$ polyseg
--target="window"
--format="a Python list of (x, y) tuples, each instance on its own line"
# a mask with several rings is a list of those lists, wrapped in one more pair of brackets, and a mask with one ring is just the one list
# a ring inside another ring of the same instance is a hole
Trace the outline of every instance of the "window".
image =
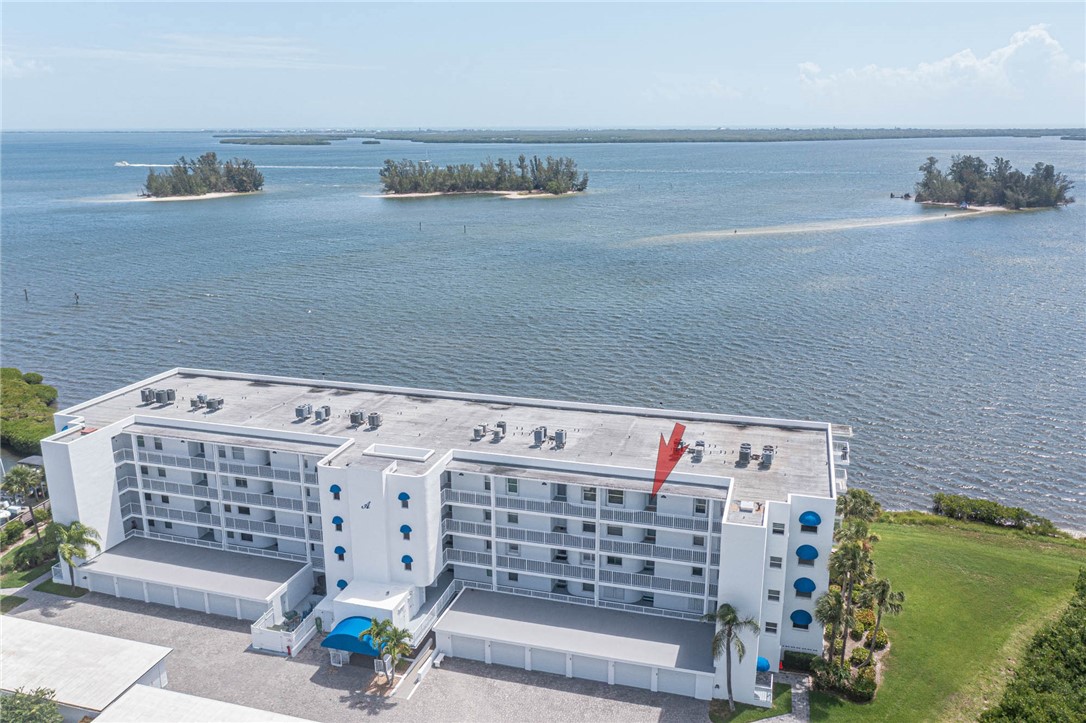
[(233, 460), (239, 460), (243, 461), (245, 458), (244, 448), (231, 447), (231, 455)]
[(785, 535), (785, 523), (772, 523), (772, 534), (779, 535)]
[(146, 466), (142, 466), (141, 464), (140, 469), (140, 473), (145, 476), (149, 475), (149, 468)]
[(169, 497), (166, 495), (161, 495), (161, 502), (164, 504), (169, 504)]
[(708, 502), (706, 499), (702, 499), (696, 498), (694, 501), (694, 514), (699, 515), (706, 515), (708, 511)]
[(642, 574), (649, 575), (655, 575), (655, 562), (650, 560), (644, 562), (643, 565)]
[(520, 557), (520, 544), (508, 544), (507, 552), (509, 556)]
[[(487, 540), (485, 541), (485, 545), (484, 547), (485, 551), (492, 551), (492, 542), (491, 540)], [(450, 539), (450, 543), (451, 545), (451, 541)]]
[(812, 593), (810, 592), (801, 591), (797, 590), (796, 593), (796, 597), (803, 599), (808, 599), (812, 598)]
[(407, 499), (401, 499), (401, 508), (405, 509), (409, 508), (409, 500)]
[(247, 488), (248, 484), (247, 479), (243, 478), (235, 478), (235, 486), (239, 488)]
[(248, 533), (241, 533), (241, 540), (243, 541), (252, 542), (253, 540), (253, 535)]
[(554, 562), (564, 563), (568, 562), (568, 550), (557, 550), (554, 554)]
[(696, 547), (705, 547), (705, 536), (693, 536), (693, 545)]
[(812, 525), (801, 525), (801, 533), (818, 533), (818, 526)]
[(509, 495), (519, 495), (519, 483), (517, 479), (513, 478), (507, 478), (506, 483), (506, 490)]
[(642, 604), (650, 607), (654, 606), (654, 595), (650, 593), (647, 593), (642, 596), (641, 601)]
[(312, 525), (313, 523), (313, 518), (310, 514), (309, 516), (308, 514), (307, 519), (308, 524)]
[(136, 440), (137, 446), (144, 449), (146, 445), (144, 436), (140, 435), (137, 435)]
[(595, 587), (594, 583), (583, 583), (582, 586), (583, 592), (588, 593), (595, 593)]
[(412, 569), (412, 562), (405, 562), (404, 565), (404, 570), (407, 571), (411, 571)]
[(337, 553), (337, 557), (339, 561), (344, 561), (345, 559), (345, 553)]
[(490, 522), (492, 519), (491, 511), (489, 510), (484, 510), (483, 514), (483, 518), (485, 522)]
[(597, 493), (595, 488), (591, 487), (582, 488), (582, 501), (585, 503), (595, 503), (597, 498)]
[(340, 500), (341, 498), (341, 492), (337, 491), (333, 493), (333, 499), (336, 500)]
[(166, 529), (172, 529), (173, 527), (173, 523), (168, 521), (167, 520), (164, 524), (164, 525)]
[(148, 519), (147, 523), (149, 527), (155, 527), (156, 525), (156, 521), (152, 519)]
[(624, 505), (624, 494), (622, 490), (615, 490), (608, 490), (607, 497), (607, 503), (610, 505)]
[(165, 478), (166, 476), (166, 471), (164, 468), (158, 467), (160, 468), (156, 468), (156, 472), (157, 476), (161, 478)]
[(581, 565), (595, 565), (595, 553), (581, 553)]
[(608, 525), (606, 529), (606, 534), (609, 536), (618, 537), (622, 537), (623, 532), (621, 526)]
[(486, 491), (490, 491), (491, 489), (491, 478), (488, 476), (484, 476), (484, 490)]
[(335, 523), (335, 530), (341, 532), (343, 529), (343, 523)]
[(508, 580), (511, 582), (518, 582), (519, 580), (519, 574), (517, 573), (512, 572), (508, 573)]
[(232, 531), (227, 531), (227, 538), (230, 539), (234, 539), (236, 534)]
[(313, 543), (309, 543), (309, 546), (311, 551), (315, 551), (315, 544)]
[(778, 628), (777, 623), (773, 622), (766, 622), (764, 625), (764, 631), (768, 634), (777, 634)]
[(492, 577), (493, 572), (491, 569), (487, 569), (486, 572), (486, 576), (488, 577)]
[(701, 567), (692, 567), (692, 575), (696, 577), (704, 577), (704, 569)]
[(607, 556), (606, 560), (606, 564), (610, 566), (622, 566), (622, 558), (615, 556)]
[(771, 556), (770, 558), (769, 567), (772, 569), (781, 569), (783, 561), (781, 557), (777, 556)]
[(161, 438), (155, 437), (153, 439), (154, 449), (160, 451), (163, 449), (163, 444)]
[(152, 495), (149, 493), (144, 492), (144, 499), (149, 502), (152, 501)]
[(793, 629), (808, 630), (809, 628), (809, 624), (802, 624), (794, 622), (793, 623)]
[(596, 524), (593, 522), (584, 522), (582, 525), (582, 531), (587, 534), (595, 534), (596, 530)]
[(519, 514), (515, 513), (507, 513), (507, 520), (508, 524), (519, 524)]
[(245, 506), (238, 506), (237, 510), (238, 514), (245, 515), (250, 515), (251, 511), (249, 507)]
[(779, 602), (781, 594), (780, 590), (770, 589), (767, 596), (769, 601)]
[(232, 505), (228, 504), (223, 505), (225, 513), (226, 512), (232, 512)]
[(800, 566), (813, 567), (814, 565), (814, 560), (809, 560), (799, 559), (798, 563)]
[(403, 532), (403, 540), (408, 541), (411, 539), (411, 533), (412, 532), (408, 531), (407, 532)]
[(218, 447), (217, 450), (217, 454), (219, 458), (225, 458), (226, 456), (226, 451), (225, 447)]
[(644, 542), (646, 543), (656, 545), (656, 530), (652, 529), (648, 529), (645, 531)]

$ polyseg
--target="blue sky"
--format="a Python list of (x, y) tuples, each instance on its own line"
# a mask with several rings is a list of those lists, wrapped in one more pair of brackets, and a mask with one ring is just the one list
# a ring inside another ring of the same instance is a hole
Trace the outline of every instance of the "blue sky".
[(503, 3), (483, 4), (93, 3), (3, 3), (3, 124), (5, 129), (551, 127), (1086, 126), (1086, 3), (895, 3), (549, 4)]

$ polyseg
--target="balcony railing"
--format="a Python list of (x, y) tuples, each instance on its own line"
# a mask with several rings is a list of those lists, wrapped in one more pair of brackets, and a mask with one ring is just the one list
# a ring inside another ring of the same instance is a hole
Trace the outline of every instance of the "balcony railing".
[(706, 552), (702, 550), (680, 548), (602, 538), (600, 542), (600, 552), (614, 552), (641, 557), (705, 564), (706, 559)]
[(583, 597), (515, 587), (498, 585), (495, 591), (504, 593), (568, 603), (589, 606), (593, 606), (595, 601), (590, 597)]
[(686, 517), (662, 514), (654, 512), (630, 510), (610, 507), (601, 507), (600, 512), (600, 520), (625, 522), (652, 527), (660, 527), (696, 531), (709, 531), (709, 519), (704, 517)]
[(304, 510), (304, 500), (276, 495), (241, 492), (235, 490), (223, 489), (221, 494), (224, 501), (229, 501), (245, 503), (249, 505), (275, 509), (291, 510), (300, 512)]
[(479, 523), (448, 518), (443, 520), (442, 525), (442, 534), (452, 533), (488, 537), (492, 536), (492, 526), (488, 523)]
[(216, 488), (205, 485), (195, 485), (171, 482), (157, 479), (150, 479), (144, 478), (143, 483), (143, 489), (178, 495), (213, 500), (218, 500), (218, 492)]
[(148, 505), (146, 508), (146, 516), (175, 521), (179, 521), (194, 524), (214, 526), (220, 526), (220, 516), (207, 513)]
[(517, 557), (504, 556), (498, 555), (497, 560), (497, 566), (502, 569), (535, 573), (562, 578), (595, 580), (595, 568), (584, 567), (554, 562), (548, 562)]
[(114, 457), (115, 463), (121, 463), (127, 461), (134, 461), (134, 455), (131, 449), (126, 448), (114, 451)]
[(491, 567), (493, 563), (492, 554), (489, 552), (480, 552), (464, 550), (460, 550), (452, 548), (446, 548), (443, 553), (443, 560), (445, 563), (452, 562), (459, 562), (469, 564)]
[(442, 504), (453, 503), (463, 504), (486, 507), (491, 507), (491, 495), (487, 492), (474, 492), (447, 488), (442, 490), (441, 497)]
[(705, 583), (642, 574), (600, 569), (599, 582), (604, 583), (619, 584), (644, 589), (665, 591), (691, 595), (705, 595)]
[(310, 541), (323, 541), (323, 534), (321, 530), (312, 528), (309, 528), (308, 533)]
[(167, 455), (150, 452), (140, 452), (138, 456), (140, 462), (145, 462), (153, 464), (209, 471), (214, 471), (215, 467), (214, 463), (203, 458), (195, 457)]
[(298, 539), (305, 539), (305, 531), (302, 527), (252, 520), (246, 520), (233, 517), (225, 517), (225, 528), (231, 529), (255, 532), (267, 535), (287, 537)]
[(301, 482), (301, 474), (296, 471), (277, 468), (267, 465), (250, 465), (221, 461), (217, 464), (219, 471), (242, 476), (296, 482)]
[(703, 615), (696, 613), (679, 611), (652, 607), (645, 605), (630, 604), (612, 601), (599, 600), (599, 607), (664, 617), (678, 618), (683, 620), (700, 621)]
[(305, 555), (285, 552), (263, 548), (242, 546), (228, 543), (224, 547), (230, 551), (240, 552), (250, 554), (305, 563), (309, 561)]
[(306, 500), (306, 512), (318, 514), (321, 512), (321, 509), (319, 501), (313, 500)]
[(214, 549), (222, 549), (222, 543), (212, 540), (201, 539), (169, 534), (139, 530), (134, 530), (126, 531), (125, 538), (135, 537), (134, 536), (180, 543)]
[(595, 538), (573, 535), (562, 533), (503, 526), (497, 526), (495, 535), (499, 539), (520, 541), (560, 547), (591, 550), (595, 548)]
[(138, 489), (139, 487), (138, 479), (133, 476), (125, 476), (117, 479), (117, 488), (119, 492), (123, 492), (129, 489)]
[(132, 503), (121, 506), (121, 513), (122, 519), (133, 516), (142, 516), (142, 511), (141, 506), (137, 503)]
[(305, 472), (304, 475), (304, 480), (305, 484), (310, 485), (317, 485), (317, 474), (314, 472)]
[(546, 514), (553, 514), (568, 517), (577, 517), (594, 519), (596, 515), (596, 508), (583, 506), (560, 501), (552, 501), (497, 495), (495, 499), (495, 508), (506, 509)]

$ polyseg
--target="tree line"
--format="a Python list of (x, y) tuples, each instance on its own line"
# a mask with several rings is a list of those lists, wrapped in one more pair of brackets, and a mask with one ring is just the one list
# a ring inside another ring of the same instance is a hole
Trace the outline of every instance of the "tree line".
[(386, 160), (379, 174), (385, 191), (390, 194), (413, 193), (457, 193), (486, 191), (537, 192), (560, 194), (585, 190), (588, 184), (588, 173), (579, 175), (575, 161), (568, 157), (540, 159), (537, 155), (528, 160), (522, 153), (515, 163), (501, 158), (494, 162), (488, 159), (478, 166), (466, 164), (439, 166), (424, 162)]
[(220, 162), (214, 152), (208, 152), (193, 160), (188, 160), (183, 156), (167, 170), (160, 173), (150, 169), (145, 185), (145, 195), (153, 197), (186, 196), (195, 196), (221, 192), (251, 192), (260, 190), (265, 182), (263, 176), (250, 159), (236, 159)]
[(1008, 507), (993, 501), (943, 493), (935, 493), (933, 497), (933, 510), (935, 514), (955, 519), (979, 522), (985, 524), (1002, 527), (1010, 527), (1034, 534), (1049, 536), (1059, 536), (1060, 531), (1050, 520), (1018, 507)]
[(1074, 202), (1068, 194), (1075, 184), (1061, 173), (1057, 173), (1051, 164), (1036, 163), (1028, 175), (1012, 167), (1009, 161), (997, 156), (990, 167), (981, 157), (956, 155), (951, 158), (951, 168), (945, 173), (938, 168), (938, 159), (930, 156), (919, 169), (924, 175), (916, 185), (915, 200), (945, 203), (1003, 206), (1014, 209), (1041, 207), (1051, 207)]

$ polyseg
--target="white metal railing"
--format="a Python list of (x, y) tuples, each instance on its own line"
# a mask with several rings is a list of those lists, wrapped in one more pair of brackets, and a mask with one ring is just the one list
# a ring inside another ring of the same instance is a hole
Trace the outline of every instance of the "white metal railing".
[(599, 579), (601, 583), (614, 583), (643, 589), (667, 591), (691, 595), (704, 595), (706, 590), (705, 583), (641, 574), (601, 569)]
[(491, 553), (487, 552), (479, 552), (446, 548), (443, 553), (443, 560), (445, 563), (452, 562), (459, 562), (490, 567), (493, 561)]
[(293, 498), (268, 494), (241, 492), (235, 490), (223, 489), (221, 493), (223, 500), (242, 502), (250, 505), (268, 508), (290, 510), (299, 512), (304, 510), (304, 503), (302, 499)]
[(214, 463), (203, 458), (195, 457), (168, 455), (151, 452), (140, 452), (138, 456), (139, 461), (160, 465), (208, 471), (214, 471), (215, 467)]
[(296, 471), (277, 468), (267, 465), (254, 465), (240, 464), (232, 462), (220, 461), (218, 465), (219, 471), (246, 477), (256, 477), (284, 481), (301, 482), (301, 474)]
[(131, 449), (126, 448), (114, 451), (114, 457), (115, 463), (121, 463), (125, 461), (134, 461), (134, 455)]
[(234, 517), (225, 517), (225, 527), (231, 529), (262, 533), (277, 536), (291, 537), (297, 539), (305, 539), (305, 530), (301, 527), (261, 521), (239, 519)]
[(523, 596), (550, 600), (555, 601), (588, 606), (594, 606), (593, 599), (557, 593), (500, 585), (495, 588), (499, 592)]
[(651, 607), (643, 605), (637, 605), (611, 601), (599, 600), (599, 607), (619, 610), (663, 617), (668, 617), (693, 621), (699, 621), (703, 618), (701, 614)]
[(138, 479), (133, 476), (124, 476), (117, 479), (117, 486), (119, 493), (129, 489), (138, 489), (139, 487)]
[(661, 514), (656, 512), (632, 510), (610, 507), (600, 507), (600, 520), (625, 522), (654, 527), (666, 527), (676, 529), (699, 531), (708, 531), (710, 527), (708, 517), (689, 517)]
[(709, 596), (711, 600), (716, 600), (718, 596), (718, 584), (709, 584)]
[(214, 500), (218, 499), (217, 489), (208, 485), (196, 485), (144, 478), (142, 488), (150, 490), (178, 495), (204, 499)]
[(528, 512), (595, 519), (596, 514), (596, 508), (579, 505), (561, 501), (526, 498), (497, 495), (495, 499), (495, 508), (517, 510)]
[(317, 485), (317, 474), (312, 472), (306, 472), (304, 475), (305, 484), (312, 485)]
[(120, 508), (122, 519), (132, 516), (142, 516), (142, 511), (141, 506), (137, 503), (130, 503), (124, 505)]
[(283, 552), (276, 550), (270, 550), (265, 548), (251, 547), (227, 543), (225, 547), (227, 550), (262, 556), (288, 560), (305, 563), (309, 561), (305, 555)]
[(514, 540), (570, 548), (595, 550), (595, 538), (591, 537), (580, 536), (557, 532), (550, 532), (503, 526), (497, 526), (496, 531), (496, 537), (505, 540)]
[(707, 557), (704, 550), (660, 546), (649, 543), (641, 543), (601, 538), (600, 543), (600, 552), (615, 552), (642, 557), (697, 563), (704, 564)]
[(310, 541), (323, 541), (323, 535), (322, 531), (314, 528), (309, 528), (308, 532)]
[(173, 542), (215, 549), (222, 549), (222, 544), (216, 541), (193, 538), (177, 535), (139, 530), (130, 530), (125, 534), (126, 538), (136, 536)]
[(58, 583), (63, 582), (64, 577), (63, 568), (63, 563), (57, 562), (51, 569), (51, 576), (53, 581)]
[(478, 492), (459, 490), (455, 490), (450, 488), (446, 488), (441, 490), (441, 504), (453, 503), (466, 504), (478, 506), (490, 507), (492, 498), (489, 492)]
[(595, 580), (595, 569), (555, 562), (550, 562), (498, 555), (497, 560), (497, 567), (509, 570), (531, 572), (564, 578)]
[(146, 516), (175, 521), (180, 521), (195, 524), (220, 526), (220, 516), (208, 513), (168, 508), (152, 505), (146, 505)]
[(273, 619), (274, 609), (270, 609), (260, 618), (250, 625), (250, 631), (255, 649), (273, 649), (279, 652), (288, 653), (291, 657), (295, 657), (316, 632), (316, 616), (312, 611), (301, 620), (298, 626), (292, 630), (274, 629)]
[(454, 580), (444, 590), (427, 613), (416, 620), (409, 621), (407, 627), (413, 641), (418, 641), (428, 633), (433, 624), (448, 605), (459, 590), (463, 589), (463, 585), (458, 586), (456, 582), (463, 582)]
[(442, 534), (454, 533), (455, 534), (465, 534), (486, 537), (492, 536), (492, 525), (488, 523), (478, 523), (447, 518), (442, 521)]
[(769, 685), (760, 685), (756, 683), (754, 687), (754, 697), (756, 701), (755, 705), (762, 707), (772, 707), (773, 701), (773, 697), (774, 675), (769, 674)]

